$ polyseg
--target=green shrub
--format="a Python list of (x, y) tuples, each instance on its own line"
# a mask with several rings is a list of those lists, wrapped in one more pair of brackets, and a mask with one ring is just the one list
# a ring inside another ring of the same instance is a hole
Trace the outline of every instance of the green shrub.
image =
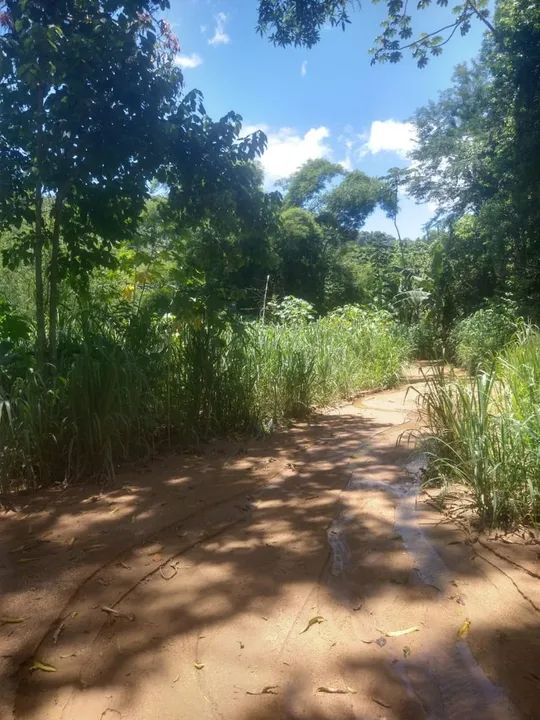
[(426, 313), (416, 322), (409, 326), (409, 337), (415, 358), (426, 360), (438, 360), (444, 358), (446, 354), (445, 344), (443, 338), (443, 334), (442, 327), (433, 319), (431, 315)]
[(483, 522), (489, 525), (515, 525), (522, 522), (537, 523), (540, 519), (540, 333), (529, 332), (524, 334), (497, 357), (490, 371), (478, 373), (474, 378), (449, 381), (442, 375), (430, 381), (424, 400), (432, 448), (429, 475), (440, 481), (461, 483), (470, 487), (473, 505)]
[(495, 306), (479, 310), (457, 323), (451, 333), (451, 342), (453, 346), (455, 357), (459, 365), (473, 372), (482, 365), (489, 364), (496, 353), (511, 341), (517, 331), (517, 322), (506, 309)]
[(219, 315), (210, 319), (192, 317), (188, 323), (168, 314), (161, 317), (142, 311), (129, 318), (122, 316), (98, 327), (87, 320), (66, 325), (61, 339), (58, 368), (47, 369), (43, 377), (29, 366), (14, 380), (0, 370), (0, 484), (5, 488), (18, 485), (38, 485), (93, 476), (110, 477), (120, 462), (148, 453), (156, 443), (192, 443), (220, 434), (239, 432), (263, 432), (290, 418), (305, 417), (311, 409), (368, 388), (385, 387), (397, 381), (408, 352), (408, 341), (388, 315), (349, 306), (316, 321), (306, 318), (302, 304), (287, 302), (298, 310), (277, 323), (245, 322)]

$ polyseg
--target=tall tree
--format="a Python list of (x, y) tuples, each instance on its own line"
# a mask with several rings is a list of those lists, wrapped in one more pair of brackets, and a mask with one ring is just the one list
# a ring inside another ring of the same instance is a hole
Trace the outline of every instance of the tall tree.
[(147, 181), (159, 162), (162, 145), (162, 123), (174, 108), (182, 77), (171, 61), (178, 48), (167, 24), (154, 18), (154, 13), (167, 7), (167, 0), (139, 0), (131, 2), (88, 0), (7, 0), (2, 4), (0, 48), (0, 227), (18, 227), (16, 242), (6, 255), (9, 263), (32, 258), (35, 267), (37, 343), (39, 357), (56, 360), (59, 283), (67, 272), (86, 273), (94, 264), (105, 261), (112, 243), (131, 231), (147, 195)]
[[(510, 292), (521, 302), (524, 312), (537, 315), (540, 303), (540, 177), (537, 158), (540, 152), (540, 128), (538, 106), (540, 95), (540, 8), (510, 0), (498, 0), (495, 19), (500, 41), (487, 40), (477, 60), (469, 66), (461, 65), (456, 69), (452, 87), (415, 114), (418, 143), (412, 154), (414, 162), (409, 175), (409, 190), (419, 200), (435, 202), (439, 208), (438, 219), (451, 229), (464, 216), (470, 216), (474, 222), (459, 226), (467, 229), (467, 243), (476, 243), (475, 256), (483, 258), (481, 266), (490, 269), (482, 273), (482, 293), (486, 296)], [(444, 246), (448, 250), (464, 233), (451, 231)], [(477, 267), (465, 264), (462, 269), (474, 285)]]
[(155, 16), (169, 6), (168, 0), (5, 0), (0, 6), (0, 228), (16, 229), (15, 241), (4, 257), (9, 264), (31, 260), (35, 269), (37, 350), (40, 361), (55, 362), (57, 350), (57, 323), (60, 282), (68, 273), (81, 279), (95, 266), (112, 262), (112, 245), (132, 235), (149, 194), (149, 182), (156, 176), (170, 185), (173, 202), (183, 204), (183, 214), (200, 216), (202, 204), (227, 196), (233, 170), (251, 160), (263, 148), (264, 138), (260, 133), (239, 141), (239, 117), (231, 115), (214, 124), (207, 116), (199, 94), (193, 92), (181, 98), (182, 76), (174, 61), (179, 45), (168, 24)]

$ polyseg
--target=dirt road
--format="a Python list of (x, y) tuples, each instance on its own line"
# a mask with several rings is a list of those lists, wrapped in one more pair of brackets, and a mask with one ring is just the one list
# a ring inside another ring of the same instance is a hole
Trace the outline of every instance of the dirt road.
[(23, 720), (413, 720), (504, 720), (540, 718), (540, 607), (538, 545), (471, 535), (442, 518), (417, 490), (411, 445), (395, 445), (400, 435), (416, 428), (415, 395), (402, 388), (365, 397), (356, 404), (319, 414), (311, 425), (299, 424), (266, 440), (211, 445), (203, 455), (167, 457), (138, 472), (125, 471), (112, 488), (89, 495), (88, 488), (71, 488), (21, 498), (19, 512), (2, 514), (0, 664), (3, 691), (0, 695), (0, 718)]

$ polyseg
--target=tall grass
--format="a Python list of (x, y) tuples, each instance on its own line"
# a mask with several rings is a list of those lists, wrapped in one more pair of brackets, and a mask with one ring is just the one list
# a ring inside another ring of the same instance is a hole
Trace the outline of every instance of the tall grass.
[(95, 477), (110, 478), (119, 463), (149, 453), (156, 445), (193, 443), (219, 434), (264, 432), (290, 418), (305, 417), (312, 408), (368, 388), (385, 387), (397, 381), (409, 349), (403, 335), (386, 315), (351, 309), (316, 321), (275, 324), (233, 322), (217, 319), (212, 322), (183, 323), (170, 316), (158, 319), (142, 314), (119, 328), (111, 322), (108, 330), (71, 328), (61, 347), (59, 365), (42, 377), (31, 368), (14, 379), (7, 373), (0, 375), (0, 482), (2, 489)]
[(479, 372), (470, 379), (450, 380), (441, 374), (430, 381), (427, 391), (423, 397), (432, 447), (431, 475), (437, 480), (445, 482), (457, 482), (469, 487), (474, 506), (483, 523), (492, 526), (510, 526), (522, 523), (537, 523), (540, 519), (540, 333), (526, 332), (495, 359), (488, 371)]

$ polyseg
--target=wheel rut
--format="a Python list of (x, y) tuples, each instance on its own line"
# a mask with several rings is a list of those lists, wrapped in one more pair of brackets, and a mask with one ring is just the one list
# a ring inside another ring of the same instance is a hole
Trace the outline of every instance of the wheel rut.
[[(277, 465), (246, 483), (250, 453), (219, 479), (220, 499), (213, 497), (213, 471), (201, 462), (205, 485), (193, 511), (170, 514), (167, 522), (115, 552), (72, 588), (55, 617), (36, 638), (19, 669), (12, 716), (16, 720), (93, 720), (105, 716), (144, 720), (276, 720), (423, 720), (512, 720), (533, 716), (534, 698), (531, 693), (515, 707), (521, 668), (502, 665), (498, 653), (503, 641), (511, 658), (528, 641), (516, 638), (519, 627), (526, 627), (533, 642), (538, 628), (530, 608), (508, 582), (502, 587), (497, 570), (480, 572), (459, 527), (440, 523), (440, 517), (426, 504), (409, 464), (413, 450), (399, 439), (416, 425), (414, 397), (405, 388), (364, 396), (359, 403), (319, 413), (314, 424), (291, 428), (287, 447), (277, 437), (265, 440), (268, 456), (278, 457)], [(56, 672), (29, 671), (29, 658), (54, 666)]]

